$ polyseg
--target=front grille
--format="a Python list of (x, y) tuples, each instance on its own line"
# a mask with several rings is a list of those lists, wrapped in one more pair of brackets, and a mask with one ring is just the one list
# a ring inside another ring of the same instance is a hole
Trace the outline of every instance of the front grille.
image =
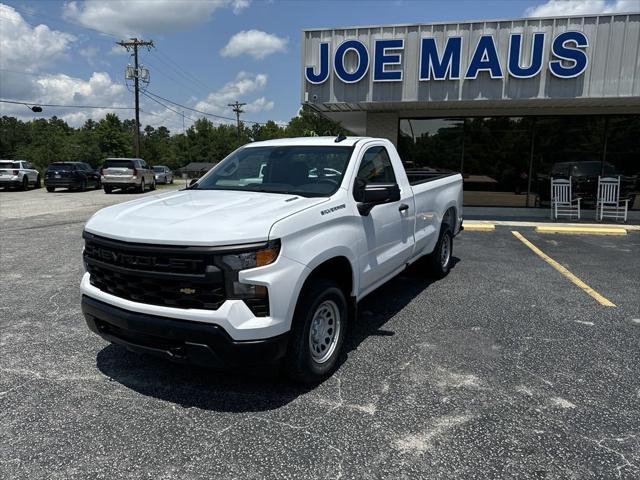
[(187, 247), (169, 247), (121, 242), (86, 234), (84, 257), (87, 269), (90, 274), (90, 283), (97, 288), (115, 296), (136, 302), (169, 307), (214, 310), (218, 309), (226, 299), (224, 278), (221, 270), (213, 264), (214, 258), (211, 253), (195, 251)]

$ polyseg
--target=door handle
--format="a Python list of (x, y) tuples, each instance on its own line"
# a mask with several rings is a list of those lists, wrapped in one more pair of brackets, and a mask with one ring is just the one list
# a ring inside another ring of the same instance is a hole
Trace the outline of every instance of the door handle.
[(399, 211), (401, 212), (410, 210), (409, 209), (409, 205), (402, 203), (399, 207)]

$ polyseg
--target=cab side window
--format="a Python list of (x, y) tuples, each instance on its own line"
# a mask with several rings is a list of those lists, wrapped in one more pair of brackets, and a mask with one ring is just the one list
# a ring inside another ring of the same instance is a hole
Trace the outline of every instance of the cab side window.
[(364, 154), (358, 171), (357, 178), (363, 180), (368, 184), (395, 184), (396, 180), (390, 158), (385, 147), (379, 146), (369, 148)]

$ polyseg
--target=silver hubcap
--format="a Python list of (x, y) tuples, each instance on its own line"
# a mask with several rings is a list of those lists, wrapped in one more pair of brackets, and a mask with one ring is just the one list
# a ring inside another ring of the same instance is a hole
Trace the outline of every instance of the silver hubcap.
[(318, 363), (324, 363), (331, 357), (335, 350), (337, 342), (339, 338), (341, 325), (340, 318), (340, 313), (337, 304), (331, 300), (326, 300), (319, 305), (315, 312), (309, 332), (309, 346), (313, 359)]
[(441, 264), (443, 268), (447, 266), (449, 262), (450, 258), (451, 250), (451, 241), (449, 235), (445, 235), (443, 239), (441, 250)]

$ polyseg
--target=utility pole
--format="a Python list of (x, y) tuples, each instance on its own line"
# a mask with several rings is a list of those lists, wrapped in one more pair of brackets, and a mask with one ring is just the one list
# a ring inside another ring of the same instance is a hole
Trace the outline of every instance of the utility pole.
[[(153, 41), (147, 41), (139, 40), (136, 38), (131, 38), (130, 41), (125, 41), (115, 42), (119, 45), (125, 48), (128, 52), (133, 50), (134, 62), (134, 68), (133, 73), (135, 96), (135, 156), (140, 157), (140, 133), (139, 110), (139, 80), (142, 75), (138, 62), (138, 47), (145, 47), (149, 50), (154, 46)], [(148, 73), (146, 76), (146, 80), (148, 83)], [(127, 71), (127, 76), (130, 74)]]
[(237, 130), (238, 138), (240, 138), (241, 127), (240, 118), (240, 114), (243, 113), (242, 107), (246, 105), (246, 103), (240, 103), (236, 100), (237, 101), (233, 104), (228, 104), (229, 107), (232, 107), (232, 110), (236, 113), (237, 123)]

